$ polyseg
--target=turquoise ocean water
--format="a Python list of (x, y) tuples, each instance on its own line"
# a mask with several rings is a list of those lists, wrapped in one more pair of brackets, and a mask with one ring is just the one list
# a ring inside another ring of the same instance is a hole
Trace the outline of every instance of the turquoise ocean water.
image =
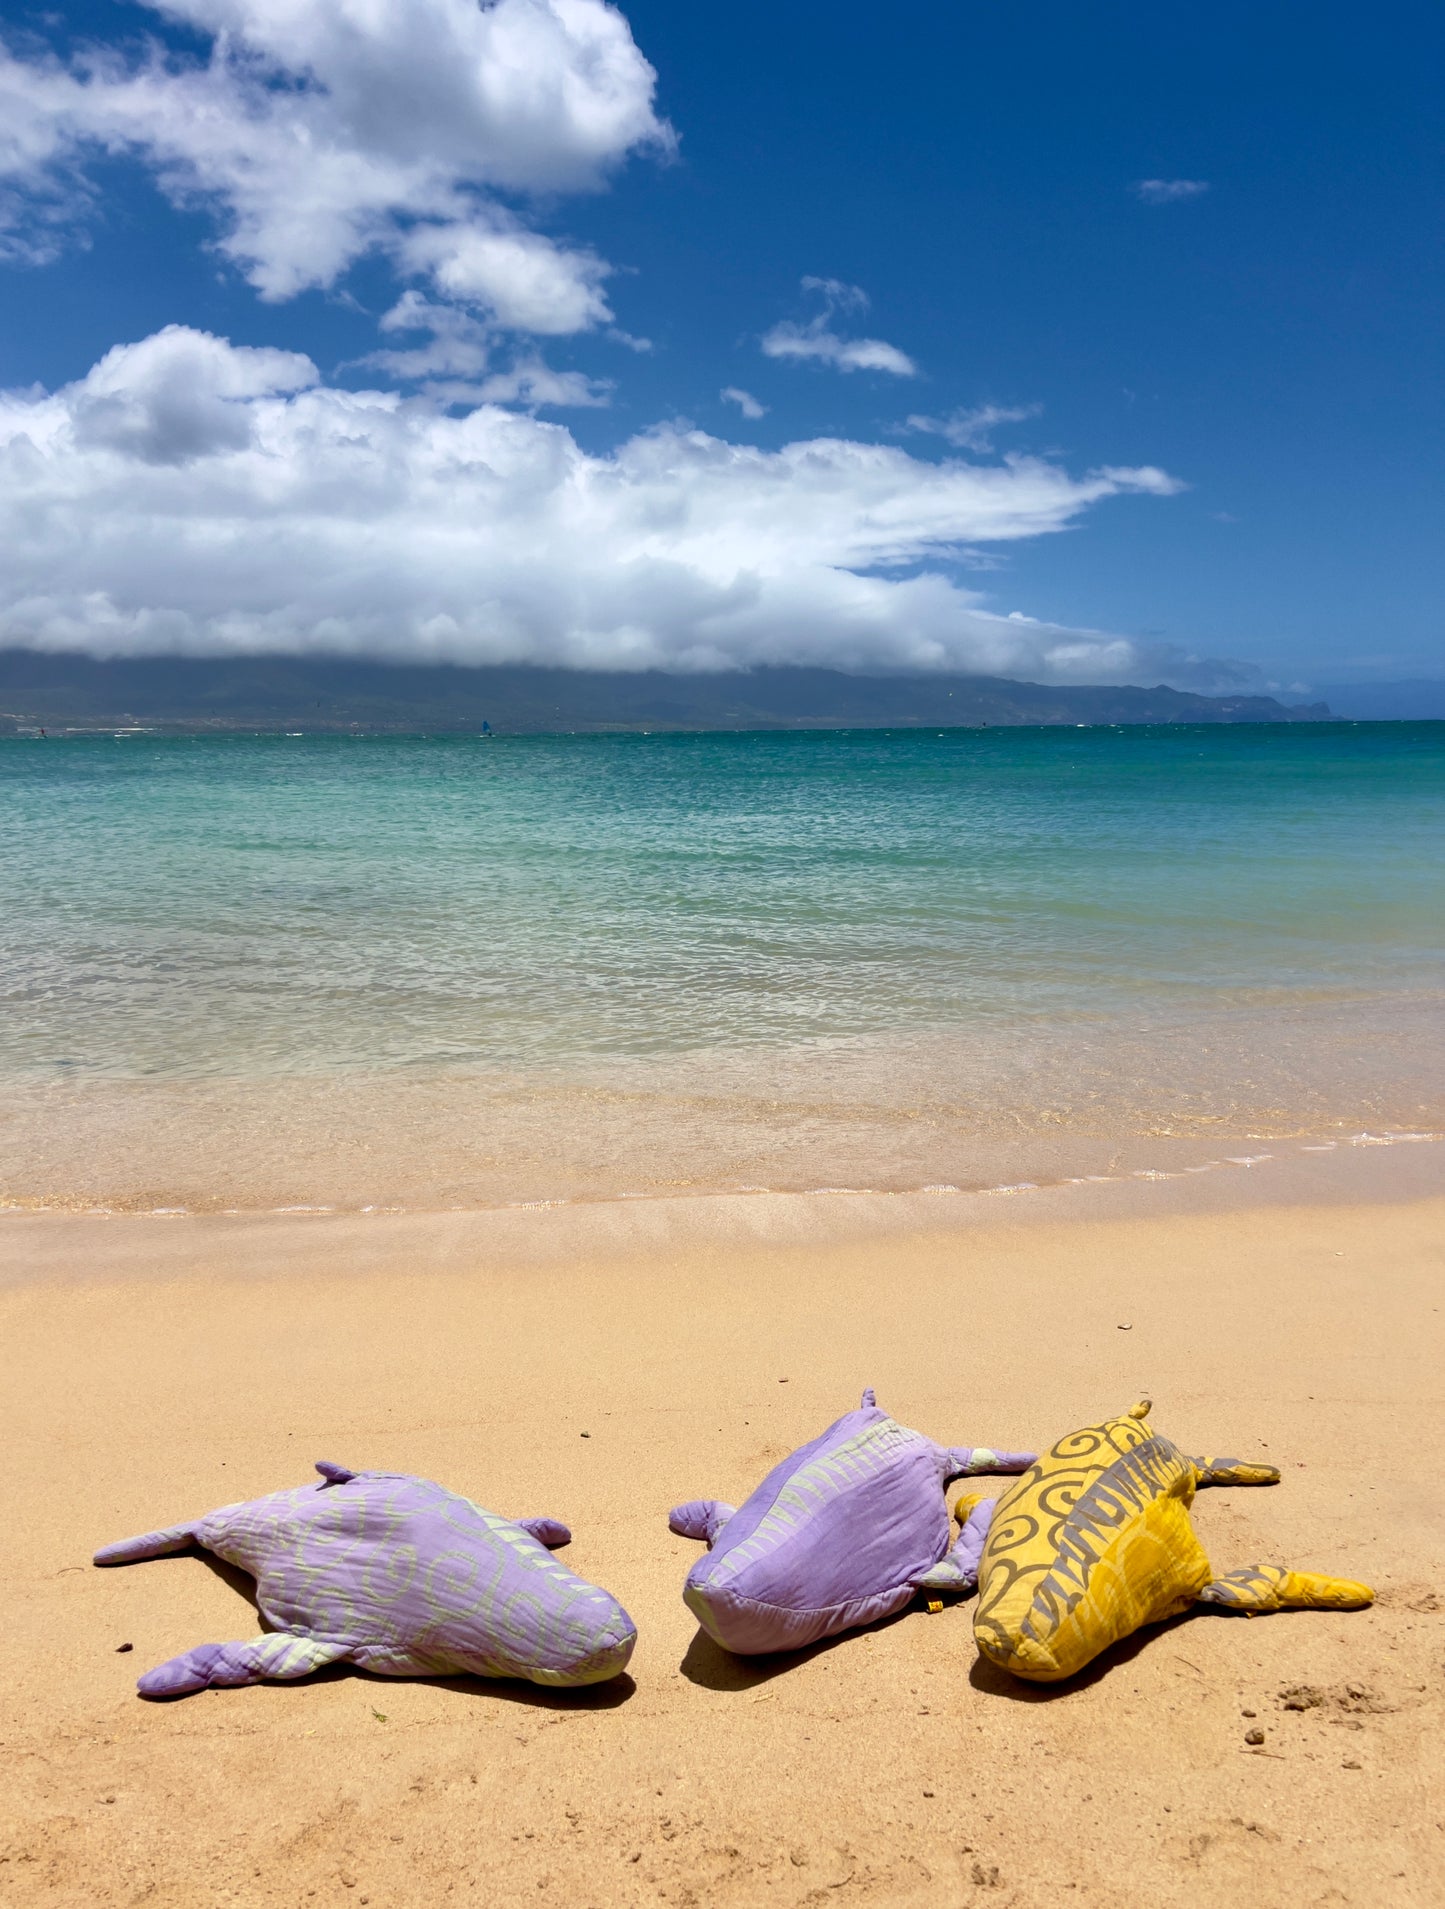
[(1044, 1174), (1222, 1139), (1445, 1125), (1440, 1009), (1445, 999), (1445, 724), (465, 739), (93, 736), (0, 742), (0, 1109), (6, 1141), (0, 1193), (16, 1201), (459, 1203), (656, 1191), (678, 1186), (982, 1184), (1001, 1173)]

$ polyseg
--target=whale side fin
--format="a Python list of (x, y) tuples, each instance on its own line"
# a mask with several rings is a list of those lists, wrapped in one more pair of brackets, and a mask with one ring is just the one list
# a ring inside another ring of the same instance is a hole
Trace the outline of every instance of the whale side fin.
[(112, 1566), (181, 1552), (197, 1544), (197, 1521), (173, 1526), (113, 1543), (103, 1547), (94, 1554), (93, 1563), (98, 1566)]
[(543, 1516), (516, 1520), (517, 1524), (549, 1549), (561, 1548), (571, 1543), (572, 1536), (569, 1527), (557, 1520)]
[(1198, 1472), (1198, 1486), (1271, 1485), (1281, 1481), (1278, 1467), (1252, 1463), (1229, 1457), (1195, 1457), (1191, 1461)]
[(669, 1513), (668, 1526), (676, 1535), (704, 1541), (711, 1546), (724, 1525), (735, 1513), (736, 1508), (722, 1501), (710, 1500), (695, 1500), (676, 1506)]
[(917, 1581), (918, 1589), (965, 1593), (976, 1589), (980, 1559), (991, 1524), (997, 1501), (990, 1498), (973, 1497), (959, 1502), (954, 1511), (963, 1524), (958, 1537), (945, 1557)]
[(944, 1449), (948, 1465), (946, 1479), (985, 1473), (996, 1474), (1016, 1474), (1026, 1470), (1037, 1460), (1037, 1452), (1001, 1452), (989, 1447), (949, 1447)]
[(173, 1697), (212, 1687), (235, 1687), (267, 1680), (296, 1680), (349, 1655), (353, 1646), (340, 1640), (318, 1640), (279, 1630), (246, 1641), (198, 1646), (150, 1670), (137, 1681), (140, 1695), (150, 1698)]
[(1311, 1573), (1297, 1573), (1280, 1566), (1248, 1566), (1222, 1576), (1205, 1586), (1198, 1596), (1198, 1601), (1221, 1609), (1252, 1615), (1292, 1608), (1353, 1609), (1365, 1608), (1374, 1601), (1374, 1591), (1363, 1583)]

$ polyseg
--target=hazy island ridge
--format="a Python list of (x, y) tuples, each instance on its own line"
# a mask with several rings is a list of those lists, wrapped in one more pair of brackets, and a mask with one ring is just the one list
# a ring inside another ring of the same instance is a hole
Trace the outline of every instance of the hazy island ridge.
[(1165, 686), (1048, 685), (968, 675), (856, 675), (833, 669), (771, 666), (754, 670), (689, 674), (589, 671), (526, 665), (473, 667), (273, 656), (96, 659), (82, 654), (0, 649), (0, 734), (133, 725), (180, 732), (274, 730), (478, 733), (483, 727), (514, 733), (944, 726), (1286, 722), (1330, 720), (1327, 703), (1292, 708), (1267, 695), (1208, 696)]

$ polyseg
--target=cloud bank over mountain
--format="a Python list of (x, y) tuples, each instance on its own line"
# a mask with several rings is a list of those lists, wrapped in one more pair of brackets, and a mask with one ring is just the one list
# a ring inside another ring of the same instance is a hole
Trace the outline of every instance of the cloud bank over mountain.
[(1075, 475), (1044, 459), (924, 462), (895, 447), (824, 438), (761, 451), (672, 424), (632, 436), (608, 456), (585, 453), (566, 428), (489, 404), (457, 417), (429, 400), (327, 386), (304, 356), (237, 346), (195, 330), (173, 327), (110, 352), (83, 378), (55, 392), (8, 393), (0, 402), (0, 539), (10, 554), (0, 581), (0, 641), (99, 653), (291, 651), (475, 662), (532, 661), (610, 668), (719, 668), (767, 661), (897, 669), (971, 669), (1068, 681), (1190, 674), (1189, 660), (1105, 635), (996, 614), (940, 568), (965, 551), (1061, 531), (1092, 506), (1123, 494), (1169, 495), (1176, 483), (1155, 468), (1101, 469)]

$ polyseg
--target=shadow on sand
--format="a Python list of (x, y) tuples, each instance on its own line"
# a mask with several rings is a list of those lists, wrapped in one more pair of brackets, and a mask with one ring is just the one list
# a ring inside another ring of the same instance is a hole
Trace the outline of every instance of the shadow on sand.
[(908, 1608), (872, 1624), (852, 1629), (797, 1650), (742, 1657), (723, 1649), (699, 1627), (678, 1667), (683, 1676), (699, 1687), (722, 1692), (741, 1692), (755, 1689), (833, 1650), (865, 1636), (879, 1634), (908, 1617)]
[(1032, 1683), (1003, 1670), (981, 1655), (976, 1656), (969, 1673), (969, 1683), (975, 1690), (1019, 1703), (1036, 1704), (1061, 1700), (1090, 1688), (1110, 1674), (1130, 1663), (1148, 1647), (1171, 1634), (1198, 1612), (1186, 1611), (1173, 1618), (1137, 1631), (1111, 1646), (1075, 1675), (1053, 1683)]

